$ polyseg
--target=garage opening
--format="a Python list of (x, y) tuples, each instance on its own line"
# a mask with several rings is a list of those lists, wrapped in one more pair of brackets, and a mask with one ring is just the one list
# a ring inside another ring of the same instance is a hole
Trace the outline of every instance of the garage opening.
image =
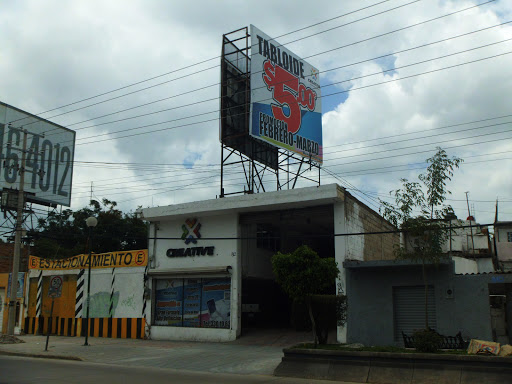
[[(272, 271), (271, 258), (277, 252), (287, 253), (293, 251), (301, 245), (308, 245), (322, 257), (334, 257), (334, 238), (330, 235), (334, 233), (333, 205), (324, 205), (315, 207), (243, 214), (240, 218), (242, 242), (242, 336), (255, 330), (286, 329), (292, 331), (307, 331), (308, 317), (304, 307), (294, 305), (276, 282)], [(335, 290), (335, 284), (333, 280), (333, 294)]]

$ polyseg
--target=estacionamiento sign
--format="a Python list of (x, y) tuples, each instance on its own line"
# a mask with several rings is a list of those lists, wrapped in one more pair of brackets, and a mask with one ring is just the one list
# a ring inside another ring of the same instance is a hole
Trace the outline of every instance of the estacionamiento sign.
[(309, 157), (316, 162), (321, 164), (323, 160), (322, 127), (321, 112), (321, 94), (319, 76), (319, 71), (251, 24), (251, 102), (250, 135), (279, 147), (289, 150), (305, 157)]
[[(146, 266), (148, 261), (148, 250), (135, 250), (133, 251), (129, 251), (95, 254), (91, 254), (91, 268), (136, 267)], [(89, 255), (82, 254), (69, 258), (57, 260), (45, 259), (33, 256), (30, 256), (29, 261), (29, 269), (48, 270), (64, 270), (88, 268), (88, 263)]]

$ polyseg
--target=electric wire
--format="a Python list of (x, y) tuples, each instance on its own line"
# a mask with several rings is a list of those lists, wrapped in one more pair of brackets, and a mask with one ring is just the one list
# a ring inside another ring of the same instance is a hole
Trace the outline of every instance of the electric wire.
[[(37, 116), (59, 109), (76, 104), (102, 96), (146, 82), (152, 80), (174, 73), (214, 60), (221, 58), (221, 56), (217, 56), (212, 58), (200, 61), (200, 62), (193, 64), (159, 75), (109, 91), (71, 103), (42, 112), (36, 115)], [(304, 27), (295, 30), (276, 37), (276, 39), (297, 32), (340, 18), (382, 4), (391, 0), (385, 0), (359, 9), (354, 11), (350, 12)], [(390, 10), (394, 10), (406, 5), (410, 5), (421, 0), (416, 0)], [(168, 83), (167, 81), (153, 86), (142, 89), (145, 90), (157, 86)], [(303, 40), (311, 36), (307, 36), (296, 40), (297, 41)], [(218, 67), (218, 64), (214, 67), (207, 68), (210, 69)], [(76, 111), (76, 110), (66, 112), (64, 114)], [(129, 93), (130, 94), (141, 91), (141, 90)], [(111, 101), (108, 99), (101, 102)], [(197, 73), (203, 72), (203, 70), (196, 72)], [(59, 114), (52, 117), (60, 116)], [(79, 109), (87, 108), (87, 106)], [(190, 75), (196, 74), (194, 72)], [(492, 0), (488, 2), (496, 1)], [(169, 81), (175, 81), (173, 79)], [(366, 18), (360, 19), (365, 20)], [(18, 121), (23, 119), (18, 119)], [(484, 3), (480, 5), (486, 4)], [(292, 43), (290, 42), (286, 44)], [(92, 105), (98, 104), (96, 103)]]
[[(302, 58), (305, 59), (320, 55), (321, 54), (330, 52), (350, 46), (371, 40), (380, 37), (408, 29), (417, 26), (446, 17), (475, 8), (488, 4), (497, 0), (489, 0), (489, 1), (473, 6), (456, 11), (440, 16), (427, 20), (408, 26), (395, 30), (369, 38), (339, 47)], [(311, 36), (307, 36), (299, 39), (292, 42), (302, 40)], [(409, 5), (416, 2), (421, 0), (416, 0), (405, 5)]]

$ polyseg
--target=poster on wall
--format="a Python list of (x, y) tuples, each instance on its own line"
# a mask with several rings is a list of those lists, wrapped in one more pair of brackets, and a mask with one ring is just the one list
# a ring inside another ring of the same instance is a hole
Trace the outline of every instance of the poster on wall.
[[(24, 287), (25, 277), (25, 272), (19, 272), (18, 274), (17, 285), (17, 289), (16, 298), (18, 299), (23, 298)], [(12, 277), (12, 273), (9, 273), (8, 278), (8, 290), (7, 297), (10, 297), (11, 287)]]
[(273, 145), (293, 152), (321, 164), (323, 160), (321, 97), (319, 70), (308, 63), (251, 24), (251, 98), (250, 135)]
[(183, 317), (183, 327), (200, 327), (199, 314), (200, 310), (201, 296), (201, 279), (185, 279), (184, 284), (184, 294)]
[(183, 305), (183, 279), (158, 279), (156, 283), (155, 310), (155, 325), (163, 325), (182, 326)]
[(218, 328), (230, 328), (230, 323), (231, 283), (230, 279), (203, 279), (202, 290), (201, 321), (201, 327)]

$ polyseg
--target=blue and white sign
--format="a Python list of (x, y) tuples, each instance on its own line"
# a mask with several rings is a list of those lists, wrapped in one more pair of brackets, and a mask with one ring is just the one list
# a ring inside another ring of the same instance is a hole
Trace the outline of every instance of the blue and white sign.
[(251, 24), (251, 102), (250, 135), (266, 142), (309, 158), (321, 164), (323, 159), (321, 100), (321, 93), (318, 69), (306, 62), (255, 27)]

